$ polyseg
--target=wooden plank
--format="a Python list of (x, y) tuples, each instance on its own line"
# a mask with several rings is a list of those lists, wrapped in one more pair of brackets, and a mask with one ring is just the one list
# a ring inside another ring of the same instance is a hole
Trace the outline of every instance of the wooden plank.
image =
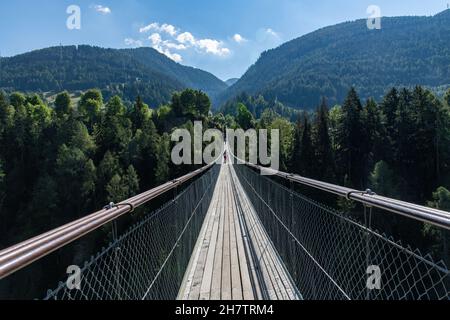
[[(262, 276), (259, 267), (251, 239), (250, 232), (247, 225), (241, 203), (239, 201), (239, 205), (237, 208), (237, 212), (239, 217), (240, 223), (240, 227), (244, 245), (245, 254), (247, 258), (247, 262), (249, 273), (249, 277), (251, 282), (253, 294), (253, 298), (256, 300), (260, 300), (264, 299), (262, 291), (262, 287), (263, 281), (260, 280)], [(239, 192), (235, 185), (235, 198), (239, 200)]]
[(189, 300), (198, 300), (200, 297), (200, 293), (203, 276), (204, 272), (205, 264), (211, 238), (211, 231), (213, 226), (214, 220), (212, 216), (213, 214), (212, 208), (214, 208), (216, 202), (219, 200), (220, 196), (219, 188), (216, 188), (214, 192), (213, 198), (214, 200), (207, 212), (208, 219), (206, 232), (205, 233), (200, 249), (199, 257), (195, 269), (194, 277), (190, 287)]
[(260, 274), (259, 279), (261, 288), (267, 297), (272, 300), (277, 300), (277, 294), (275, 290), (270, 272), (266, 265), (265, 252), (264, 248), (260, 242), (258, 234), (256, 234), (256, 230), (257, 226), (251, 216), (249, 210), (248, 202), (244, 200), (244, 195), (247, 199), (245, 192), (240, 184), (240, 182), (235, 175), (235, 172), (233, 172), (233, 179), (235, 179), (235, 184), (237, 188), (237, 193), (242, 209), (244, 218), (248, 229), (248, 233), (250, 237), (252, 244), (252, 248), (254, 251), (254, 257), (257, 270)]
[[(294, 299), (299, 299), (300, 297), (297, 290), (282, 261), (271, 242), (269, 237), (259, 218), (253, 208), (251, 211), (251, 215), (255, 222), (255, 225), (258, 226), (258, 233), (263, 242), (269, 242), (270, 244), (267, 248), (267, 262), (271, 270), (276, 270), (273, 274), (274, 283), (278, 286), (277, 293), (281, 299), (287, 300)], [(252, 207), (252, 206), (248, 198), (245, 200), (248, 201), (248, 205)]]
[(266, 249), (260, 240), (257, 231), (257, 226), (253, 220), (249, 218), (247, 209), (245, 209), (244, 214), (250, 226), (250, 235), (252, 239), (253, 245), (256, 255), (256, 257), (259, 269), (262, 274), (266, 293), (271, 300), (276, 300), (278, 297), (273, 281), (272, 274), (272, 270), (267, 266), (266, 259)]
[(230, 178), (227, 187), (229, 191), (230, 196), (228, 201), (230, 208), (228, 211), (230, 226), (230, 245), (231, 267), (232, 291), (232, 300), (243, 300), (242, 288), (241, 281), (241, 273), (238, 255), (237, 241), (236, 236), (235, 221), (234, 216), (237, 209), (237, 205), (235, 201), (234, 193), (232, 187), (232, 179), (231, 179), (229, 166), (228, 165), (227, 173)]
[[(211, 300), (221, 300), (222, 276), (222, 262), (223, 252), (224, 230), (224, 224), (225, 216), (224, 218), (225, 210), (225, 199), (223, 195), (224, 189), (222, 188), (221, 196), (219, 201), (220, 205), (219, 208), (220, 212), (220, 220), (218, 234), (218, 240), (216, 246), (216, 251), (214, 263), (213, 275), (211, 289), (211, 297), (210, 295)], [(224, 183), (225, 182), (221, 181), (223, 187)]]
[(182, 290), (179, 296), (184, 299), (241, 300), (264, 299), (297, 299), (301, 297), (259, 218), (251, 202), (237, 177), (233, 166), (223, 165), (221, 169), (210, 206), (186, 274)]
[(213, 226), (207, 256), (206, 258), (204, 272), (200, 292), (200, 300), (208, 300), (210, 299), (212, 280), (213, 272), (216, 250), (216, 246), (218, 238), (218, 233), (220, 217), (220, 212), (218, 209), (221, 202), (222, 194), (223, 190), (223, 184), (222, 182), (218, 188), (219, 194), (218, 200), (213, 208), (212, 216), (213, 222)]
[[(251, 226), (251, 233), (253, 238), (256, 243), (255, 247), (261, 259), (261, 265), (263, 276), (268, 275), (271, 280), (264, 283), (267, 285), (268, 293), (271, 294), (271, 298), (286, 299), (299, 298), (292, 292), (297, 292), (291, 281), (283, 264), (275, 250), (250, 201), (242, 187), (233, 169), (233, 178), (236, 184), (237, 192), (241, 199), (245, 216)], [(264, 280), (268, 280), (266, 276)]]
[[(229, 192), (228, 188), (226, 188), (224, 193), (226, 206), (225, 207), (225, 212), (224, 217), (225, 221), (224, 230), (223, 251), (222, 272), (222, 300), (232, 300), (231, 275), (231, 268), (230, 245), (230, 228), (228, 211), (230, 210), (228, 202)], [(225, 177), (224, 179), (225, 183), (229, 183), (229, 175), (225, 173)]]
[[(244, 244), (244, 239), (247, 235), (242, 230), (242, 221), (240, 215), (240, 206), (236, 205), (236, 209), (233, 213), (234, 215), (237, 246), (242, 285), (242, 296), (243, 300), (254, 300), (255, 298), (251, 280), (249, 260), (248, 260), (246, 252), (246, 247)], [(234, 197), (234, 201), (237, 202), (238, 200), (238, 196), (236, 192), (235, 186), (232, 178), (232, 185)]]

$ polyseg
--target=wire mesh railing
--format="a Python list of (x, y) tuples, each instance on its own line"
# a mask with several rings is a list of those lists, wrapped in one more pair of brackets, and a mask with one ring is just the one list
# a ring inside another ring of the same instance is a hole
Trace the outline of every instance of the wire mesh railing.
[(176, 298), (210, 203), (220, 166), (215, 165), (171, 201), (155, 212), (148, 215), (122, 235), (118, 237), (114, 224), (113, 229), (114, 239), (109, 246), (85, 263), (81, 269), (79, 287), (73, 289), (65, 282), (61, 282), (57, 288), (48, 292), (45, 300), (167, 300)]
[(419, 251), (375, 230), (371, 225), (374, 213), (370, 206), (362, 206), (361, 222), (348, 215), (306, 197), (276, 182), (272, 179), (262, 176), (247, 166), (243, 165), (235, 165), (238, 176), (267, 232), (295, 282), (304, 299), (323, 300), (414, 300), (418, 299), (431, 300), (450, 300), (450, 271), (443, 261), (438, 261), (430, 255), (424, 255)]

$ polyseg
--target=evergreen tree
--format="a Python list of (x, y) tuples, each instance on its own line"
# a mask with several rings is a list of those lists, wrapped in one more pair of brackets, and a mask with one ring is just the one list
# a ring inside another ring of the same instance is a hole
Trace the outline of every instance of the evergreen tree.
[(332, 181), (334, 178), (334, 172), (335, 168), (329, 131), (329, 113), (327, 103), (324, 97), (321, 104), (316, 111), (315, 120), (313, 128), (313, 140), (315, 151), (316, 166), (318, 170), (316, 170), (316, 178), (320, 180)]
[(335, 105), (329, 112), (329, 128), (331, 147), (334, 155), (335, 155), (340, 147), (339, 142), (339, 137), (338, 135), (341, 122), (342, 124), (343, 116), (342, 107), (338, 105)]
[[(1, 160), (0, 161), (0, 211), (1, 211), (6, 194), (5, 174), (3, 170), (3, 166)], [(1, 220), (1, 216), (0, 218)]]
[(2, 142), (1, 144), (2, 135), (5, 131), (13, 125), (14, 119), (14, 107), (10, 106), (7, 98), (5, 94), (1, 91), (0, 92), (0, 154), (4, 154), (1, 151)]
[(151, 116), (151, 111), (149, 107), (142, 100), (140, 96), (139, 95), (130, 113), (130, 118), (132, 122), (133, 126), (133, 130), (134, 132), (138, 129), (142, 129), (143, 126), (146, 120), (147, 121)]
[(97, 171), (97, 178), (96, 182), (97, 186), (97, 196), (100, 202), (98, 205), (105, 202), (107, 198), (106, 188), (107, 186), (115, 175), (119, 175), (119, 178), (122, 173), (120, 163), (118, 157), (114, 155), (109, 151), (105, 153), (104, 157), (98, 166)]
[(395, 198), (399, 198), (400, 195), (397, 188), (397, 179), (394, 172), (385, 161), (380, 161), (375, 164), (374, 169), (369, 178), (370, 184), (369, 184), (371, 189), (378, 194), (386, 197)]
[[(295, 130), (292, 124), (286, 119), (280, 117), (276, 117), (270, 124), (267, 128), (270, 134), (271, 130), (278, 130), (279, 134), (280, 159), (280, 170), (286, 171), (289, 166), (289, 164), (292, 152), (294, 136), (294, 132)], [(269, 135), (268, 147), (270, 148), (271, 142), (271, 138)]]
[[(364, 176), (368, 176), (370, 171), (375, 165), (379, 161), (382, 159), (388, 159), (387, 155), (386, 144), (389, 143), (386, 137), (386, 132), (384, 124), (383, 126), (382, 114), (379, 109), (374, 99), (368, 99), (363, 111), (363, 121), (364, 137), (366, 137), (364, 155), (365, 155), (364, 164), (365, 169)], [(363, 185), (366, 185), (365, 181)]]
[(364, 156), (366, 138), (364, 134), (362, 119), (362, 106), (358, 96), (354, 88), (352, 88), (349, 93), (342, 107), (343, 117), (337, 133), (338, 148), (336, 157), (338, 168), (341, 173), (341, 177), (347, 176), (352, 187), (359, 189), (363, 189), (364, 179)]
[(116, 96), (111, 98), (106, 107), (106, 111), (105, 116), (103, 116), (98, 126), (96, 126), (94, 134), (99, 153), (103, 154), (108, 151), (120, 154), (125, 151), (132, 137), (132, 121), (125, 116), (126, 111), (120, 97)]
[(314, 177), (316, 173), (316, 167), (314, 151), (312, 143), (312, 139), (311, 128), (308, 118), (306, 114), (303, 114), (303, 119), (299, 119), (296, 126), (295, 130), (295, 134), (296, 140), (294, 146), (294, 158), (292, 159), (293, 171), (301, 175), (309, 177)]
[(157, 156), (157, 165), (155, 169), (155, 184), (160, 184), (166, 182), (170, 177), (169, 167), (170, 159), (170, 137), (168, 134), (164, 134), (159, 140)]
[(13, 107), (17, 108), (20, 106), (24, 106), (26, 102), (26, 98), (23, 94), (18, 92), (15, 92), (10, 95), (10, 103)]
[(116, 173), (114, 175), (106, 186), (106, 192), (107, 196), (106, 200), (110, 203), (110, 202), (117, 203), (125, 200), (134, 196), (138, 193), (139, 189), (139, 183), (138, 178), (136, 172), (131, 165), (124, 174), (123, 176)]
[(436, 183), (438, 176), (439, 149), (438, 146), (439, 139), (437, 127), (438, 123), (439, 112), (442, 107), (440, 102), (431, 92), (420, 87), (416, 87), (412, 93), (411, 102), (408, 113), (412, 125), (410, 135), (411, 142), (408, 146), (410, 149), (410, 168), (416, 173), (414, 177), (408, 177), (407, 183), (411, 193), (423, 203), (429, 198), (432, 192), (436, 187)]
[(57, 95), (57, 96), (55, 100), (55, 110), (58, 116), (61, 117), (68, 115), (73, 111), (73, 108), (71, 103), (71, 99), (69, 93), (66, 91)]
[(128, 153), (129, 161), (137, 171), (141, 182), (141, 186), (145, 191), (155, 185), (155, 172), (157, 171), (158, 161), (158, 155), (160, 151), (160, 138), (157, 132), (155, 125), (151, 119), (147, 119), (144, 123), (142, 129), (137, 130), (135, 135), (128, 145)]
[(239, 126), (244, 130), (247, 130), (253, 127), (254, 119), (252, 114), (251, 113), (244, 104), (240, 103), (239, 103), (237, 107), (237, 112), (236, 121)]
[(59, 195), (58, 208), (65, 214), (65, 218), (69, 221), (74, 219), (87, 212), (89, 207), (93, 200), (95, 190), (96, 174), (96, 169), (92, 160), (87, 157), (79, 148), (73, 148), (63, 145), (60, 149), (57, 157), (55, 170), (57, 187)]
[(79, 105), (78, 109), (90, 132), (92, 132), (95, 123), (99, 121), (102, 109), (103, 109), (103, 96), (99, 90), (89, 90), (80, 98)]

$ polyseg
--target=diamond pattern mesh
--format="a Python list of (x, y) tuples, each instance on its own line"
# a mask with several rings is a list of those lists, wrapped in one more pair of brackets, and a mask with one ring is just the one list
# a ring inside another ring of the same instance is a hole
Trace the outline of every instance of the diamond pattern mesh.
[(49, 291), (46, 300), (165, 300), (176, 298), (210, 203), (219, 170), (219, 166), (215, 166), (194, 182), (176, 198), (154, 213), (146, 216), (141, 222), (134, 226), (85, 264), (81, 271), (81, 290), (69, 290), (66, 283), (60, 283), (57, 289)]
[[(348, 299), (357, 300), (369, 299), (390, 300), (448, 300), (450, 296), (450, 271), (443, 262), (437, 262), (429, 255), (423, 255), (419, 250), (415, 250), (369, 228), (370, 224), (359, 223), (336, 210), (325, 206), (287, 188), (243, 165), (236, 165), (236, 171), (261, 220), (302, 295), (305, 299), (336, 300)], [(381, 276), (380, 289), (366, 285), (372, 283), (371, 273), (367, 273), (369, 266), (378, 266)], [(364, 214), (368, 223), (371, 215), (371, 208), (364, 208)]]

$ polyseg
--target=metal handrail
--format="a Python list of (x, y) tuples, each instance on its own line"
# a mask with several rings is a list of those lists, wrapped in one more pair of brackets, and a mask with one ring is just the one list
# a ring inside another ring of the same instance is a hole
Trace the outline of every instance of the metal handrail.
[(240, 164), (244, 164), (261, 172), (266, 172), (273, 176), (277, 176), (295, 183), (310, 187), (353, 200), (368, 206), (378, 208), (410, 218), (449, 230), (450, 230), (450, 212), (448, 212), (419, 205), (389, 198), (377, 195), (369, 190), (365, 191), (360, 191), (308, 178), (295, 174), (291, 174), (265, 167), (250, 163), (237, 157), (228, 147), (227, 150)]
[(385, 197), (374, 194), (370, 190), (364, 191), (360, 191), (320, 181), (303, 177), (299, 175), (286, 173), (246, 162), (236, 158), (243, 163), (252, 168), (261, 171), (270, 172), (271, 174), (296, 183), (324, 191), (342, 197), (359, 202), (367, 206), (379, 208), (394, 213), (437, 226), (445, 229), (450, 230), (450, 213), (448, 212), (419, 205), (406, 202)]
[(180, 178), (173, 180), (153, 189), (126, 200), (109, 208), (104, 209), (43, 234), (8, 248), (0, 251), (0, 280), (20, 270), (32, 263), (67, 245), (101, 227), (111, 222), (156, 198), (174, 189), (210, 169), (214, 164), (214, 162)]

